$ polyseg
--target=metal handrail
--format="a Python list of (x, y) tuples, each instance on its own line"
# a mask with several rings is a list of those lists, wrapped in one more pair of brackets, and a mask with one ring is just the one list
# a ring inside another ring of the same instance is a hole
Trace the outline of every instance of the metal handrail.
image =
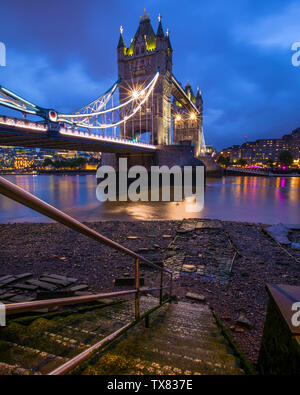
[[(135, 289), (131, 290), (73, 297), (11, 304), (6, 305), (6, 314), (9, 315), (21, 313), (48, 307), (68, 305), (84, 303), (110, 297), (124, 296), (134, 294), (135, 296), (135, 321), (128, 324), (72, 359), (49, 374), (51, 375), (64, 374), (83, 360), (87, 358), (92, 352), (99, 349), (108, 342), (113, 340), (144, 318), (146, 326), (148, 325), (149, 315), (167, 302), (172, 300), (173, 273), (166, 269), (153, 263), (142, 256), (111, 240), (59, 210), (0, 176), (0, 193), (5, 196), (30, 208), (94, 240), (110, 247), (135, 259)], [(140, 289), (140, 278), (139, 273), (140, 265), (140, 261), (160, 271), (160, 287), (144, 289)], [(140, 316), (140, 294), (160, 290), (159, 301), (159, 305)], [(170, 275), (170, 286), (166, 287), (163, 286), (163, 273)], [(163, 289), (170, 289), (170, 298), (165, 301), (163, 299)]]
[[(57, 306), (65, 306), (90, 302), (107, 298), (112, 298), (120, 296), (123, 296), (140, 293), (141, 294), (161, 290), (161, 287), (154, 287), (152, 288), (144, 288), (138, 291), (136, 289), (130, 290), (111, 292), (80, 296), (79, 296), (51, 299), (26, 302), (13, 303), (5, 305), (5, 309), (6, 315), (13, 315), (36, 310), (40, 309), (49, 308)], [(170, 289), (167, 286), (162, 289)]]
[(93, 353), (99, 351), (122, 335), (142, 320), (145, 319), (146, 323), (149, 318), (149, 316), (164, 305), (172, 300), (172, 298), (168, 298), (160, 304), (154, 307), (140, 316), (138, 320), (132, 322), (127, 324), (122, 327), (98, 342), (81, 353), (77, 355), (62, 365), (47, 374), (50, 375), (61, 375), (66, 374), (71, 371), (82, 362), (90, 358)]

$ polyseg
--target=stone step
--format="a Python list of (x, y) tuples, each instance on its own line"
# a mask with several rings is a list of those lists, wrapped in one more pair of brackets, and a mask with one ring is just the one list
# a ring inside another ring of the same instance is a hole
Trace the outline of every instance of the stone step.
[[(167, 304), (153, 314), (150, 321), (150, 328), (145, 328), (142, 322), (134, 327), (117, 342), (114, 346), (110, 348), (109, 355), (100, 356), (98, 361), (93, 360), (92, 364), (86, 369), (85, 373), (102, 374), (223, 374), (245, 374), (240, 367), (240, 362), (233, 354), (232, 350), (220, 331), (208, 306), (181, 302), (177, 304)], [(150, 302), (143, 301), (145, 305)]]
[(16, 366), (26, 370), (30, 370), (32, 373), (36, 373), (45, 371), (49, 371), (62, 364), (67, 360), (63, 358), (32, 347), (26, 346), (11, 342), (0, 341), (0, 345), (1, 363), (5, 363), (9, 365)]
[[(176, 304), (166, 304), (151, 316), (149, 329), (145, 328), (143, 321), (128, 332), (117, 342), (111, 345), (110, 351), (99, 358), (93, 358), (93, 362), (88, 367), (86, 372), (104, 374), (167, 374), (212, 374), (243, 374), (238, 361), (217, 326), (210, 310), (206, 305), (202, 305), (180, 302)], [(45, 374), (81, 352), (134, 319), (134, 304), (132, 300), (119, 304), (115, 304), (83, 312), (75, 312), (65, 317), (59, 316), (54, 317), (50, 320), (39, 317), (28, 325), (22, 325), (13, 321), (5, 328), (1, 328), (0, 355), (0, 362), (8, 366), (16, 366), (36, 374)], [(158, 304), (157, 298), (143, 296), (140, 301), (141, 311), (145, 311)]]
[(54, 369), (121, 327), (132, 319), (132, 304), (126, 302), (123, 304), (114, 304), (109, 306), (98, 308), (82, 313), (75, 313), (65, 317), (57, 316), (50, 320), (42, 318), (38, 318), (28, 325), (23, 325), (13, 321), (0, 331), (1, 338), (0, 345), (0, 362), (12, 366), (17, 366), (35, 373), (47, 373)]

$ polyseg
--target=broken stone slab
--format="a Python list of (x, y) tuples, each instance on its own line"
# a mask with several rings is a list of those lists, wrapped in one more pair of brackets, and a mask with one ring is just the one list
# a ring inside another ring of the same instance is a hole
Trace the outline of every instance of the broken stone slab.
[(31, 273), (25, 273), (17, 275), (15, 277), (20, 280), (23, 279), (31, 277), (33, 274)]
[(195, 230), (196, 223), (194, 222), (184, 222), (177, 231), (177, 233), (182, 234), (191, 232)]
[(10, 298), (9, 300), (12, 302), (20, 303), (21, 302), (29, 302), (34, 300), (34, 298), (26, 296), (27, 295), (17, 295), (15, 296)]
[(0, 278), (0, 283), (1, 283), (6, 280), (15, 277), (12, 275), (6, 275), (1, 277)]
[(186, 296), (188, 299), (196, 300), (201, 302), (205, 302), (205, 300), (206, 300), (204, 295), (202, 295), (195, 293), (187, 293)]
[(173, 237), (170, 235), (162, 235), (163, 240), (164, 239), (169, 239)]
[(4, 299), (10, 299), (12, 297), (16, 296), (16, 293), (8, 292), (4, 293), (6, 294), (1, 295), (1, 298)]
[(50, 277), (40, 277), (40, 279), (39, 280), (44, 282), (53, 284), (57, 285), (64, 286), (64, 287), (70, 285), (70, 282), (64, 280), (52, 278)]
[(60, 280), (67, 281), (70, 283), (74, 283), (79, 280), (78, 279), (65, 276), (54, 274), (45, 274), (47, 273), (43, 274), (44, 277), (48, 277)]
[(37, 280), (33, 279), (29, 280), (27, 280), (27, 283), (38, 286), (39, 288), (49, 290), (47, 291), (52, 291), (56, 290), (57, 287), (53, 284), (51, 284)]
[(75, 286), (71, 288), (70, 287), (70, 291), (76, 292), (77, 291), (81, 291), (88, 288), (88, 285), (86, 284), (82, 284), (80, 285)]
[(252, 325), (250, 321), (242, 314), (241, 314), (236, 321), (236, 324), (243, 327), (250, 328), (248, 329), (252, 328)]
[(15, 289), (30, 290), (34, 291), (39, 288), (37, 287), (39, 286), (34, 285), (24, 284), (15, 284), (10, 286), (8, 286)]
[(216, 220), (203, 220), (197, 222), (195, 228), (196, 230), (207, 229), (222, 229), (223, 227), (222, 223), (220, 221)]
[(127, 239), (130, 240), (135, 240), (140, 238), (137, 236), (127, 236)]
[(290, 245), (291, 243), (292, 242), (288, 239), (288, 235), (290, 231), (285, 225), (281, 224), (277, 224), (266, 228), (266, 232), (274, 239), (281, 244), (286, 245)]
[[(135, 278), (133, 277), (128, 277), (124, 278), (117, 278), (114, 280), (115, 286), (134, 286), (135, 284)], [(140, 278), (139, 280), (140, 282), (140, 286), (144, 286), (145, 280), (144, 282), (144, 278)]]
[(192, 273), (197, 271), (197, 267), (194, 265), (184, 265), (183, 264), (182, 269), (183, 272)]
[(2, 287), (6, 285), (10, 284), (18, 280), (16, 277), (12, 277), (8, 278), (4, 280), (0, 283), (0, 287)]

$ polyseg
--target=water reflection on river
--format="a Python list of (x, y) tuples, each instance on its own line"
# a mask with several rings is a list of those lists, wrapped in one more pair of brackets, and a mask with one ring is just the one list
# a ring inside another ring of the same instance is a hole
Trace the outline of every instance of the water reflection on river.
[[(65, 176), (51, 175), (42, 175), (38, 176), (6, 176), (6, 178), (37, 196), (81, 221), (117, 220), (124, 220), (179, 219), (191, 217), (204, 218), (216, 218), (226, 220), (271, 223), (300, 223), (300, 177), (280, 177), (276, 178), (260, 177), (228, 177), (220, 179), (208, 179), (205, 194), (205, 204), (203, 210), (198, 213), (186, 213), (186, 202), (140, 202), (136, 203), (130, 202), (99, 202), (96, 198), (96, 177), (92, 175)], [(47, 218), (0, 195), (0, 222), (48, 222)]]

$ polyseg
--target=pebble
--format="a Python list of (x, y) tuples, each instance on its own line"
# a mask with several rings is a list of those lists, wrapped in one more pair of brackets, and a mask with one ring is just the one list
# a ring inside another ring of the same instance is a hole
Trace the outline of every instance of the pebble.
[(192, 273), (197, 271), (197, 267), (193, 265), (184, 265), (183, 264), (182, 269), (183, 272)]
[(242, 313), (236, 321), (236, 324), (240, 326), (243, 326), (250, 329), (251, 327), (252, 329), (252, 325), (250, 321), (249, 321)]
[(194, 293), (187, 293), (186, 296), (189, 299), (196, 300), (202, 302), (204, 302), (206, 299), (204, 295), (202, 295)]

